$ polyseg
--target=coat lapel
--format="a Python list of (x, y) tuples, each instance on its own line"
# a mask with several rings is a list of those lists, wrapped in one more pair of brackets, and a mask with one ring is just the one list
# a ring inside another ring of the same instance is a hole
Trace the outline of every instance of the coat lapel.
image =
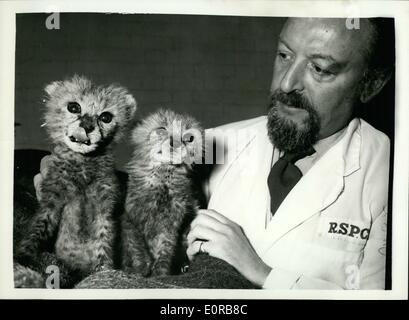
[(225, 169), (221, 168), (220, 176), (215, 184), (212, 188), (211, 196), (208, 204), (208, 208), (218, 211), (230, 219), (242, 225), (246, 215), (243, 209), (248, 203), (250, 189), (248, 187), (251, 182), (251, 177), (254, 177), (254, 167), (250, 166), (248, 161), (252, 154), (255, 146), (258, 144), (256, 141), (259, 135), (259, 131), (253, 128), (250, 130), (245, 130), (234, 132), (225, 132), (216, 140), (225, 144), (227, 140), (231, 140), (229, 145), (224, 145), (222, 149), (228, 149), (224, 154), (224, 161), (230, 159), (227, 163)]
[(291, 191), (284, 200), (265, 230), (264, 237), (264, 250), (266, 250), (284, 235), (314, 215), (317, 214), (332, 204), (338, 198), (344, 187), (344, 177), (359, 169), (359, 157), (361, 140), (357, 128), (359, 125), (359, 119), (354, 119), (350, 124), (344, 137), (324, 154), (306, 174), (302, 178)]
[[(230, 163), (214, 187), (208, 206), (209, 209), (214, 209), (242, 226), (245, 233), (252, 243), (258, 242), (261, 238), (265, 230), (266, 205), (269, 204), (269, 193), (267, 183), (267, 177), (272, 164), (273, 147), (267, 138), (266, 120), (260, 122), (256, 127), (252, 127), (252, 134), (248, 134), (246, 139), (241, 142), (241, 147), (234, 161)], [(278, 151), (276, 157), (278, 159)]]
[[(273, 146), (268, 138), (266, 129), (264, 130), (256, 138), (249, 149), (250, 151), (247, 158), (243, 159), (247, 166), (252, 168), (247, 177), (247, 187), (248, 189), (246, 202), (243, 211), (246, 219), (245, 221), (245, 225), (251, 227), (251, 234), (255, 233), (259, 236), (263, 235), (264, 232), (267, 225), (267, 210), (270, 206), (270, 196), (267, 182), (267, 178), (271, 168), (272, 163), (278, 160), (279, 156), (278, 150), (273, 148)], [(250, 237), (254, 236), (249, 233)]]

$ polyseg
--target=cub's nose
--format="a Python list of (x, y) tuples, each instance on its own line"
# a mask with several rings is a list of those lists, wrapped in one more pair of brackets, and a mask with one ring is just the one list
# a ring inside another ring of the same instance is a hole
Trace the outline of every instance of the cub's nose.
[(181, 141), (178, 139), (173, 138), (175, 137), (170, 136), (169, 140), (170, 146), (174, 148), (178, 148), (181, 144)]
[(82, 117), (81, 118), (79, 126), (83, 128), (87, 134), (91, 132), (95, 129), (95, 126), (93, 118), (87, 114), (86, 114)]

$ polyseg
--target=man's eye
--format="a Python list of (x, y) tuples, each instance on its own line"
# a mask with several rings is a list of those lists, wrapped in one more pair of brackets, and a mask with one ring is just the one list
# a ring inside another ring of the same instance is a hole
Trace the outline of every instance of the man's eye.
[(331, 72), (320, 67), (314, 64), (313, 63), (312, 67), (315, 73), (319, 75), (324, 76), (332, 75), (332, 73)]
[(283, 52), (278, 52), (278, 54), (277, 54), (280, 58), (280, 59), (284, 60), (288, 60), (289, 59), (289, 55)]

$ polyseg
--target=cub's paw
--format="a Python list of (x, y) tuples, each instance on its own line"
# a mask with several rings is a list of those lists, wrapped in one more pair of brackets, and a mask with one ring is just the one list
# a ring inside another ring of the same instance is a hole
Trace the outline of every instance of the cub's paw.
[(112, 263), (101, 262), (94, 266), (92, 273), (103, 271), (109, 270), (113, 270), (114, 269)]
[(38, 256), (35, 250), (30, 246), (25, 246), (23, 245), (18, 248), (15, 254), (15, 260), (19, 262), (21, 265), (26, 266), (33, 266), (37, 264), (38, 262)]
[(125, 267), (124, 270), (125, 272), (129, 273), (136, 274), (140, 275), (144, 277), (149, 277), (151, 274), (151, 264), (149, 263), (138, 263), (140, 264)]
[(172, 274), (171, 269), (168, 263), (162, 262), (155, 262), (152, 268), (152, 276), (159, 276), (168, 275)]
[(44, 288), (45, 286), (45, 282), (41, 274), (27, 267), (25, 267), (17, 263), (14, 263), (14, 284), (15, 288)]

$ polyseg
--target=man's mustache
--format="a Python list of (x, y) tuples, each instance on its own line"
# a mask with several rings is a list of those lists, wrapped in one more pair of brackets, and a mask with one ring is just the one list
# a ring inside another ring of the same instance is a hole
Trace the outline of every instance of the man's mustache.
[(278, 101), (286, 105), (296, 108), (303, 109), (308, 111), (312, 109), (312, 107), (308, 100), (299, 93), (295, 91), (289, 92), (291, 93), (286, 93), (280, 90), (276, 90), (270, 97), (270, 108), (274, 107)]

